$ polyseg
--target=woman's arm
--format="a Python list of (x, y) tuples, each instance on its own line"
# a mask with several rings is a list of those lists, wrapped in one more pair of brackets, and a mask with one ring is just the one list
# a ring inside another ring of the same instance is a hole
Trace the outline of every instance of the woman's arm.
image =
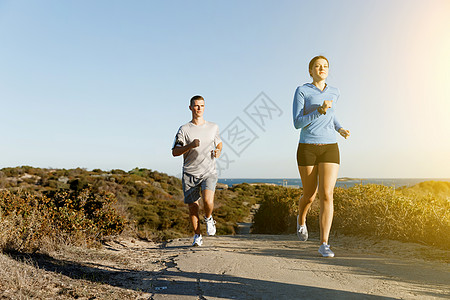
[(294, 96), (293, 107), (293, 119), (294, 127), (297, 129), (303, 128), (310, 124), (314, 119), (316, 119), (321, 116), (322, 113), (318, 111), (322, 108), (321, 107), (308, 114), (304, 115), (304, 96), (302, 92), (300, 91), (300, 87), (298, 87), (296, 91)]
[(334, 116), (333, 121), (334, 122), (334, 126), (335, 130), (339, 132), (339, 131), (342, 127), (337, 118), (335, 114)]

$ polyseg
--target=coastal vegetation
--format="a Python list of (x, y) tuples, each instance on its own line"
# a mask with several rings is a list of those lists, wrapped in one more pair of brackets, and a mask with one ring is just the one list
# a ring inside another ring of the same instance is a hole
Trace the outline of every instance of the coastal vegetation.
[[(33, 252), (47, 248), (55, 248), (61, 243), (77, 245), (97, 245), (109, 236), (123, 234), (147, 240), (160, 241), (191, 235), (187, 206), (183, 202), (181, 180), (163, 173), (141, 168), (136, 168), (127, 172), (120, 170), (103, 171), (98, 169), (90, 171), (83, 169), (45, 169), (23, 166), (14, 168), (5, 168), (0, 170), (0, 242), (0, 250), (11, 251)], [(257, 198), (238, 189), (217, 190), (215, 205), (215, 218), (217, 222), (217, 234), (236, 234), (237, 224), (249, 216), (252, 205), (257, 202)]]
[[(446, 249), (450, 248), (450, 182), (439, 182), (427, 181), (411, 187), (396, 189), (382, 185), (369, 184), (365, 185), (360, 184), (349, 188), (335, 188), (334, 197), (334, 205), (335, 211), (332, 230), (334, 234), (347, 234), (390, 239), (420, 243)], [(297, 203), (301, 194), (301, 190), (275, 189), (261, 195), (261, 206), (255, 216), (255, 222), (253, 228), (253, 233), (289, 233), (296, 229)], [(318, 199), (316, 199), (308, 215), (307, 224), (309, 231), (318, 231), (319, 215)]]
[[(142, 168), (137, 168), (127, 171), (115, 169), (110, 171), (77, 169), (44, 169), (25, 166), (0, 169), (0, 251), (34, 252), (57, 247), (62, 244), (95, 246), (111, 236), (122, 234), (137, 238), (155, 241), (163, 241), (174, 238), (190, 236), (192, 231), (189, 224), (187, 207), (183, 202), (181, 180), (163, 173)], [(349, 234), (401, 240), (420, 243), (442, 248), (450, 248), (450, 183), (428, 181), (411, 187), (395, 189), (387, 186), (370, 184), (335, 189), (335, 216), (332, 229), (334, 234)], [(298, 200), (302, 190), (270, 185), (248, 184), (243, 183), (226, 189), (217, 189), (214, 216), (217, 222), (217, 234), (236, 234), (238, 229), (238, 223), (253, 220), (252, 233), (281, 234), (291, 234), (295, 232)], [(313, 205), (307, 219), (309, 231), (318, 231), (319, 208), (317, 200)], [(255, 205), (260, 207), (253, 217)]]
[[(104, 171), (97, 169), (90, 171), (83, 169), (43, 169), (25, 166), (0, 169), (0, 252), (0, 288), (2, 297), (10, 299), (27, 299), (31, 298), (48, 299), (137, 299), (141, 292), (132, 288), (122, 289), (123, 284), (133, 287), (133, 281), (129, 274), (139, 274), (129, 265), (135, 263), (132, 253), (140, 253), (134, 245), (144, 244), (139, 239), (160, 242), (179, 237), (190, 237), (192, 233), (188, 219), (188, 211), (183, 199), (180, 179), (149, 169), (137, 168), (129, 171), (117, 170)], [(448, 249), (450, 245), (450, 215), (449, 182), (424, 182), (411, 187), (395, 189), (380, 185), (357, 185), (351, 188), (335, 188), (335, 216), (332, 231), (333, 238), (341, 234), (363, 236), (358, 241), (374, 238), (383, 245), (382, 240), (386, 238), (423, 244), (424, 250), (417, 250), (421, 257), (448, 262)], [(237, 233), (239, 222), (253, 222), (252, 233), (279, 234), (295, 234), (297, 209), (297, 202), (302, 193), (302, 189), (263, 184), (244, 184), (216, 190), (214, 217), (217, 221), (217, 235)], [(307, 222), (309, 231), (318, 235), (319, 201), (315, 201), (308, 216)], [(162, 258), (153, 256), (147, 247), (152, 244), (145, 243), (145, 255), (156, 263)], [(122, 249), (127, 249), (129, 256), (123, 257)], [(137, 264), (143, 260), (139, 256)]]

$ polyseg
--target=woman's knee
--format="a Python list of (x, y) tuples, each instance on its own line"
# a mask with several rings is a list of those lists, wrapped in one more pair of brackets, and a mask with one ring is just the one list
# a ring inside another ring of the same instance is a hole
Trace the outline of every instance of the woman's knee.
[(333, 201), (333, 192), (332, 190), (330, 191), (322, 191), (319, 196), (323, 201), (328, 202), (328, 201), (331, 202)]
[(306, 194), (305, 192), (302, 197), (303, 201), (307, 203), (311, 203), (315, 200), (316, 196), (317, 193), (310, 194), (312, 193)]

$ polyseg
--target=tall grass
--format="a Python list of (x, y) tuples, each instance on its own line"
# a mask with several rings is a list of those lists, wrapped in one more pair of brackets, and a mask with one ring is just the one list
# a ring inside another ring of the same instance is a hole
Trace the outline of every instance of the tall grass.
[(336, 230), (346, 233), (365, 235), (371, 235), (405, 241), (412, 241), (446, 248), (450, 247), (450, 200), (430, 194), (414, 193), (404, 194), (389, 187), (377, 185), (359, 185), (350, 189), (336, 188), (335, 193), (335, 219), (334, 226)]
[[(336, 188), (334, 194), (334, 203), (335, 211), (332, 230), (340, 233), (371, 236), (414, 242), (436, 246), (442, 248), (450, 248), (450, 201), (448, 196), (436, 195), (428, 192), (424, 193), (416, 188), (412, 188), (407, 192), (404, 188), (400, 191), (381, 185), (359, 185), (349, 188)], [(297, 206), (300, 190), (295, 191), (282, 191), (266, 193), (262, 196), (261, 208), (255, 216), (254, 233), (280, 233), (295, 232), (296, 225)], [(317, 231), (319, 211), (317, 198), (308, 215), (307, 224), (310, 231)]]

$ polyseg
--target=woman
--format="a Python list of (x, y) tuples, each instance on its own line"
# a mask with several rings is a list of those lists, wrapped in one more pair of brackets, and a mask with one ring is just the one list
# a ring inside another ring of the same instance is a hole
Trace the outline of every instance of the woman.
[(328, 75), (329, 61), (323, 56), (316, 56), (309, 62), (309, 71), (313, 83), (307, 83), (297, 88), (295, 93), (293, 105), (293, 121), (296, 129), (301, 129), (299, 145), (297, 151), (297, 161), (303, 188), (303, 194), (299, 202), (299, 214), (297, 218), (297, 235), (301, 241), (306, 241), (308, 237), (306, 218), (308, 211), (318, 192), (320, 201), (320, 213), (319, 217), (320, 233), (320, 242), (319, 253), (325, 257), (335, 257), (329, 246), (328, 239), (333, 217), (333, 192), (337, 177), (340, 162), (339, 151), (335, 131), (339, 132), (345, 139), (351, 134), (341, 126), (335, 116), (336, 103), (339, 97), (339, 89), (326, 85), (325, 81)]

